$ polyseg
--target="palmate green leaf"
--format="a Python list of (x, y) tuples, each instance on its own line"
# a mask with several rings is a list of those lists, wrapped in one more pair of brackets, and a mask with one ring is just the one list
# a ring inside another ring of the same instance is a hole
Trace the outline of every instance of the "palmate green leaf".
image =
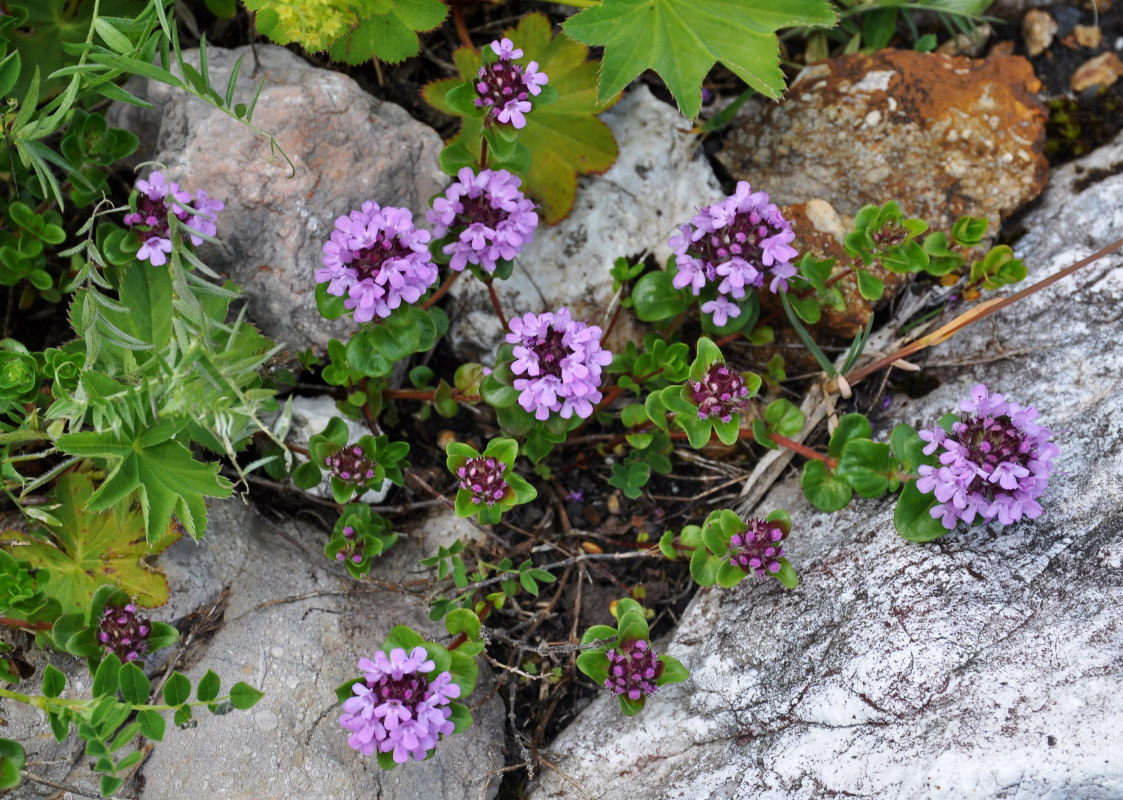
[(701, 105), (701, 82), (717, 60), (754, 88), (770, 98), (778, 98), (786, 87), (780, 67), (778, 41), (774, 31), (787, 26), (833, 26), (836, 14), (825, 0), (605, 0), (601, 5), (583, 10), (563, 24), (564, 32), (583, 43), (605, 46), (598, 96), (603, 100), (616, 94), (645, 69), (652, 68), (662, 77), (684, 116), (693, 120)]
[(136, 435), (132, 442), (107, 440), (107, 435), (85, 432), (66, 435), (58, 440), (58, 449), (72, 455), (107, 459), (116, 463), (102, 485), (89, 499), (89, 512), (103, 511), (137, 494), (148, 539), (152, 546), (156, 546), (164, 535), (174, 512), (185, 530), (194, 538), (200, 538), (206, 527), (205, 496), (226, 498), (233, 492), (230, 482), (217, 475), (218, 464), (201, 464), (193, 458), (189, 449), (172, 438), (176, 427), (167, 421)]
[[(420, 49), (417, 33), (432, 30), (443, 22), (448, 13), (448, 7), (439, 0), (395, 0), (387, 12), (363, 18), (352, 32), (332, 45), (329, 54), (335, 60), (357, 65), (376, 58), (388, 63), (397, 63), (416, 55)], [(384, 4), (386, 0), (379, 0), (378, 5)]]
[[(548, 20), (542, 14), (533, 13), (524, 16), (518, 27), (503, 32), (525, 55), (517, 61), (524, 64), (535, 59), (558, 93), (556, 102), (546, 105), (537, 103), (526, 117), (526, 127), (519, 133), (519, 141), (530, 150), (532, 161), (529, 169), (523, 176), (523, 188), (540, 203), (540, 214), (545, 224), (556, 224), (568, 214), (575, 199), (578, 174), (601, 174), (613, 165), (618, 155), (618, 149), (610, 128), (595, 116), (610, 107), (618, 99), (616, 91), (597, 96), (597, 63), (587, 60), (588, 48), (563, 35), (552, 36)], [(464, 116), (446, 103), (445, 96), (453, 87), (474, 80), (480, 63), (480, 54), (463, 47), (453, 54), (461, 77), (433, 82), (425, 86), (422, 93), (425, 100), (441, 112), (464, 119), (461, 132), (449, 143), (464, 146), (474, 159), (478, 159), (483, 126), (481, 116)]]
[(162, 534), (149, 546), (139, 515), (125, 515), (123, 527), (118, 525), (113, 513), (95, 513), (89, 508), (93, 489), (90, 479), (82, 473), (67, 473), (58, 479), (55, 498), (60, 505), (53, 513), (60, 525), (50, 528), (52, 542), (12, 532), (7, 535), (18, 543), (20, 558), (37, 568), (46, 567), (51, 575), (49, 590), (59, 601), (64, 614), (85, 610), (97, 588), (105, 584), (117, 585), (144, 607), (160, 606), (168, 600), (167, 577), (147, 565), (145, 557), (161, 552), (177, 540), (180, 534), (166, 522)]

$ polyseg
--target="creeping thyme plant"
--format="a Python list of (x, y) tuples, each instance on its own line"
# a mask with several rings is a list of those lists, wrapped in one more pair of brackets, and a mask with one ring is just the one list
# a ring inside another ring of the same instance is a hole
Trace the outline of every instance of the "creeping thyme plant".
[[(421, 214), (378, 197), (323, 213), (335, 221), (317, 253), (306, 254), (308, 287), (325, 319), (351, 318), (355, 333), (299, 358), (304, 382), (335, 398), (338, 414), (302, 448), (285, 440), (297, 375), (274, 366), (281, 349), (246, 320), (240, 289), (207, 266), (197, 248), (221, 238), (232, 186), (201, 186), (161, 164), (145, 164), (130, 176), (121, 164), (139, 145), (133, 133), (109, 128), (97, 99), (141, 103), (118, 84), (136, 74), (193, 95), (253, 129), (285, 160), (273, 137), (253, 126), (254, 101), (234, 103), (238, 64), (226, 87), (210, 85), (203, 39), (196, 67), (184, 58), (171, 2), (156, 0), (143, 8), (106, 0), (81, 4), (65, 34), (43, 23), (33, 3), (14, 2), (0, 20), (6, 206), (0, 231), (0, 278), (9, 304), (0, 345), (0, 471), (7, 505), (17, 511), (0, 541), (0, 624), (41, 648), (85, 660), (93, 681), (88, 697), (62, 698), (66, 678), (51, 663), (41, 668), (41, 693), (0, 688), (0, 697), (36, 706), (58, 740), (77, 734), (110, 796), (143, 760), (141, 741), (165, 738), (167, 710), (181, 727), (201, 705), (216, 715), (253, 706), (262, 692), (207, 672), (195, 687), (156, 656), (180, 635), (159, 617), (169, 586), (146, 561), (185, 535), (197, 539), (207, 531), (207, 501), (260, 485), (303, 503), (326, 479), (326, 559), (357, 581), (367, 581), (406, 530), (400, 517), (414, 508), (440, 503), (487, 534), (482, 543), (453, 542), (422, 558), (430, 616), (447, 634), (429, 638), (401, 623), (349, 660), (355, 677), (337, 689), (339, 737), (384, 768), (429, 758), (444, 738), (468, 729), (481, 659), (500, 669), (509, 698), (529, 682), (570, 683), (614, 697), (628, 715), (690, 676), (659, 636), (667, 627), (635, 570), (611, 576), (604, 567), (644, 563), (655, 577), (687, 573), (697, 585), (744, 593), (796, 588), (801, 536), (785, 509), (733, 509), (734, 496), (701, 491), (682, 514), (664, 513), (666, 476), (732, 457), (754, 464), (779, 447), (802, 458), (801, 486), (809, 502), (825, 512), (897, 491), (895, 525), (906, 540), (929, 541), (966, 525), (1018, 523), (1041, 516), (1056, 447), (1035, 410), (980, 384), (952, 415), (918, 431), (904, 424), (878, 434), (851, 398), (856, 383), (999, 307), (953, 319), (900, 351), (874, 360), (865, 353), (873, 317), (833, 361), (825, 353), (824, 313), (848, 309), (839, 282), (850, 278), (862, 300), (875, 304), (898, 275), (952, 287), (970, 299), (1026, 277), (1009, 246), (984, 247), (987, 221), (964, 216), (945, 232), (906, 216), (892, 199), (857, 213), (840, 260), (812, 255), (766, 187), (734, 182), (727, 197), (694, 197), (696, 215), (667, 222), (668, 263), (619, 257), (611, 271), (620, 303), (589, 318), (564, 305), (504, 309), (495, 283), (537, 267), (529, 247), (573, 206), (578, 175), (605, 171), (616, 157), (615, 140), (597, 115), (645, 68), (655, 69), (686, 118), (698, 117), (706, 72), (718, 61), (745, 85), (734, 109), (751, 93), (778, 98), (785, 88), (777, 31), (785, 28), (820, 56), (886, 45), (908, 13), (900, 3), (755, 0), (731, 17), (727, 0), (602, 0), (573, 15), (558, 30), (536, 12), (488, 42), (473, 43), (460, 2), (451, 5), (462, 46), (452, 55), (457, 74), (427, 84), (424, 100), (461, 124), (439, 156), (448, 184)], [(439, 0), (321, 3), (305, 16), (274, 0), (244, 0), (262, 34), (350, 64), (407, 59), (449, 11)], [(484, 363), (448, 364), (446, 293), (456, 280), (482, 282), (504, 334)], [(622, 595), (589, 627), (557, 645), (530, 644), (530, 635), (570, 589), (606, 574)], [(48, 342), (13, 323), (26, 310), (63, 302), (71, 332)], [(576, 518), (598, 519), (593, 497), (633, 503), (632, 526), (582, 532)], [(0, 789), (20, 783), (25, 755), (20, 743), (0, 738)], [(986, 3), (912, 3), (944, 15), (955, 32), (977, 19)], [(791, 392), (814, 392), (830, 400), (822, 444)], [(757, 355), (782, 329), (806, 347), (806, 358)], [(15, 686), (26, 665), (14, 644), (0, 642), (0, 678)], [(447, 423), (436, 461), (407, 432)], [(610, 345), (622, 313), (644, 325), (637, 340)], [(63, 63), (28, 32), (65, 39)], [(815, 366), (811, 380), (786, 376), (796, 363)], [(396, 506), (366, 502), (396, 486)], [(554, 582), (545, 613), (528, 611)], [(553, 519), (569, 539), (542, 539)], [(635, 57), (637, 35), (657, 43)], [(695, 130), (720, 128), (720, 112)], [(585, 45), (604, 47), (599, 67)], [(918, 50), (933, 44), (911, 27)]]

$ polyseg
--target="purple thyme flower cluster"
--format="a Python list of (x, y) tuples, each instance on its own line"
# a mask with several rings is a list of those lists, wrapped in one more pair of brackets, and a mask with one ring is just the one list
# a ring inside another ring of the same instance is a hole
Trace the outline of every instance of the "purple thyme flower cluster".
[(361, 658), (358, 663), (364, 679), (352, 685), (354, 696), (345, 701), (339, 721), (342, 727), (352, 732), (348, 739), (348, 745), (366, 757), (378, 752), (390, 753), (397, 764), (411, 759), (422, 761), (436, 744), (440, 735), (451, 734), (454, 729), (449, 702), (460, 695), (460, 687), (453, 682), (448, 670), (430, 678), (436, 666), (423, 647), (417, 646), (407, 655), (403, 648), (394, 648), (390, 653), (376, 652), (373, 660)]
[(526, 243), (531, 242), (538, 220), (534, 203), (526, 199), (520, 190), (521, 179), (506, 170), (483, 170), (477, 175), (467, 166), (458, 172), (458, 180), (447, 189), (443, 197), (436, 197), (426, 219), (434, 226), (433, 236), (439, 240), (450, 231), (459, 232), (458, 239), (443, 247), (443, 253), (451, 255), (450, 268), (460, 272), (469, 263), (478, 265), (489, 274), (495, 271), (498, 260), (510, 260), (516, 257)]
[(749, 519), (746, 530), (731, 537), (729, 554), (731, 563), (738, 567), (747, 574), (752, 570), (756, 572), (758, 578), (763, 578), (767, 573), (776, 574), (781, 570), (780, 557), (784, 554), (780, 543), (784, 536), (783, 530), (777, 525), (761, 519)]
[(148, 651), (148, 639), (151, 632), (151, 625), (148, 619), (139, 615), (136, 606), (131, 602), (119, 608), (106, 607), (99, 622), (97, 637), (99, 642), (105, 649), (106, 654), (116, 653), (123, 663), (137, 660)]
[(798, 272), (790, 262), (798, 253), (790, 244), (794, 239), (792, 227), (765, 192), (752, 193), (749, 182), (740, 181), (735, 193), (719, 203), (704, 207), (693, 219), (670, 238), (669, 243), (676, 255), (677, 272), (672, 285), (680, 289), (690, 286), (696, 297), (709, 284), (717, 284), (718, 297), (702, 304), (702, 311), (713, 315), (714, 323), (720, 326), (741, 313), (734, 301), (745, 297), (747, 286), (763, 288), (766, 270), (771, 276), (770, 291), (787, 291), (787, 280)]
[(367, 322), (376, 317), (387, 318), (402, 302), (415, 303), (437, 279), (438, 271), (430, 256), (428, 245), (431, 237), (428, 231), (416, 229), (409, 209), (388, 206), (384, 207), (367, 200), (358, 211), (336, 218), (335, 229), (323, 249), (323, 268), (315, 271), (316, 283), (329, 281), (327, 292), (336, 296), (348, 296), (344, 307), (354, 310), (355, 322)]
[(941, 449), (939, 468), (923, 465), (918, 468), (917, 489), (923, 493), (933, 492), (939, 503), (930, 510), (932, 518), (939, 518), (946, 529), (953, 530), (960, 519), (970, 524), (978, 514), (986, 523), (997, 517), (1001, 524), (1010, 524), (1024, 517), (1034, 519), (1043, 512), (1037, 500), (1046, 490), (1053, 459), (1060, 453), (1058, 447), (1049, 440), (1052, 432), (1034, 423), (1039, 413), (1031, 406), (1024, 409), (1001, 394), (991, 394), (984, 383), (972, 388), (969, 399), (961, 402), (962, 419), (954, 424), (950, 435), (939, 426), (918, 433), (928, 443), (923, 452), (930, 455)]
[(491, 116), (500, 123), (511, 124), (518, 130), (526, 126), (525, 115), (533, 108), (528, 96), (538, 96), (548, 81), (548, 75), (538, 71), (537, 61), (530, 61), (525, 69), (512, 60), (523, 57), (523, 50), (514, 48), (512, 40), (506, 38), (491, 42), (490, 47), (499, 58), (495, 63), (480, 66), (476, 86), (478, 97), (474, 100), (477, 107), (486, 109), (485, 124), (489, 124)]
[[(218, 211), (224, 208), (224, 202), (210, 198), (204, 190), (197, 191), (193, 200), (190, 193), (181, 189), (176, 182), (168, 182), (163, 172), (155, 171), (146, 179), (138, 180), (136, 187), (139, 192), (137, 199), (137, 211), (127, 214), (123, 222), (140, 237), (142, 245), (137, 254), (138, 259), (148, 261), (154, 266), (161, 266), (167, 263), (166, 255), (172, 250), (169, 216), (174, 215), (187, 229), (183, 235), (190, 238), (191, 243), (197, 246), (203, 242), (201, 235), (214, 236), (218, 230), (214, 224)], [(185, 206), (192, 206), (193, 212)]]
[(361, 485), (375, 477), (375, 465), (364, 453), (359, 445), (344, 446), (324, 458), (324, 462), (333, 476), (346, 483)]
[(503, 474), (508, 466), (492, 457), (481, 456), (467, 460), (457, 471), (457, 475), (460, 479), (459, 487), (472, 493), (471, 502), (477, 505), (483, 502), (490, 507), (503, 498), (509, 486)]
[(608, 676), (605, 682), (605, 687), (611, 690), (614, 695), (625, 695), (634, 702), (645, 696), (654, 694), (659, 689), (656, 680), (661, 671), (661, 665), (647, 640), (637, 640), (629, 644), (623, 644), (617, 649), (607, 650), (606, 655), (608, 662)]
[(698, 419), (703, 420), (710, 417), (717, 417), (723, 422), (730, 422), (734, 413), (739, 413), (745, 410), (749, 404), (748, 397), (749, 392), (741, 373), (729, 369), (724, 363), (714, 363), (707, 371), (701, 381), (690, 381), (690, 394), (692, 402), (698, 406)]
[(601, 348), (601, 328), (572, 320), (569, 310), (563, 307), (555, 313), (528, 314), (511, 319), (509, 325), (512, 333), (507, 334), (506, 341), (514, 345), (512, 371), (517, 375), (527, 375), (514, 380), (514, 388), (520, 391), (519, 404), (528, 412), (534, 413), (537, 420), (546, 420), (551, 412), (559, 412), (562, 418), (569, 419), (575, 414), (586, 419), (593, 413), (593, 404), (601, 400), (600, 384), (602, 368), (611, 362), (612, 354)]

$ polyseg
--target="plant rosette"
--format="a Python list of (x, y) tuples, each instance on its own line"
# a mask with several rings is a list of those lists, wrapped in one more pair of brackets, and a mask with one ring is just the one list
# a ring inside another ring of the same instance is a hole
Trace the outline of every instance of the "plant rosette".
[(386, 480), (400, 486), (405, 481), (402, 472), (410, 446), (403, 442), (390, 442), (386, 435), (360, 437), (356, 443), (348, 443), (349, 430), (346, 423), (339, 417), (333, 417), (323, 431), (310, 437), (308, 447), (310, 460), (297, 468), (292, 477), (298, 487), (307, 490), (321, 484), (323, 471), (329, 473), (332, 497), (338, 504), (346, 504), (367, 491), (380, 491)]
[(372, 559), (390, 549), (397, 541), (398, 535), (392, 531), (392, 524), (380, 515), (372, 513), (370, 506), (364, 503), (351, 503), (344, 510), (334, 527), (332, 535), (324, 550), (325, 554), (329, 559), (343, 563), (349, 573), (356, 579), (364, 578), (369, 573)]
[(687, 383), (668, 387), (648, 395), (645, 405), (650, 419), (661, 427), (666, 427), (665, 419), (668, 412), (674, 413), (674, 423), (686, 433), (691, 447), (698, 449), (704, 447), (715, 433), (724, 445), (736, 444), (740, 434), (740, 416), (747, 411), (762, 382), (760, 377), (750, 372), (741, 373), (727, 367), (721, 351), (713, 341), (704, 336), (698, 340), (696, 357), (690, 366)]
[(478, 667), (473, 656), (459, 650), (449, 650), (437, 643), (426, 641), (408, 626), (395, 626), (372, 659), (361, 658), (358, 664), (364, 675), (344, 683), (335, 690), (344, 710), (339, 723), (350, 732), (347, 744), (363, 755), (376, 755), (379, 766), (387, 770), (409, 760), (425, 760), (433, 755), (437, 742), (446, 735), (461, 733), (472, 724), (469, 707), (452, 699), (466, 700), (474, 689), (478, 675)]
[(649, 628), (642, 605), (628, 597), (617, 601), (615, 611), (619, 626), (598, 625), (590, 627), (582, 637), (581, 644), (586, 645), (601, 641), (599, 648), (584, 651), (576, 660), (578, 668), (597, 684), (611, 690), (619, 701), (622, 713), (628, 716), (638, 714), (645, 706), (647, 697), (657, 692), (664, 685), (685, 681), (690, 675), (678, 659), (665, 655), (657, 655), (651, 646)]
[(0, 413), (6, 412), (24, 403), (34, 401), (38, 394), (42, 380), (42, 372), (38, 361), (23, 344), (13, 339), (2, 339), (0, 343)]
[[(56, 648), (75, 656), (85, 658), (91, 675), (95, 674), (103, 658), (122, 644), (121, 633), (139, 633), (144, 640), (143, 649), (137, 648), (137, 642), (127, 643), (142, 656), (175, 643), (179, 638), (179, 632), (174, 626), (158, 621), (143, 620), (146, 631), (140, 631), (140, 619), (132, 599), (124, 590), (105, 584), (95, 592), (85, 613), (80, 612), (63, 615), (55, 621), (49, 636)], [(121, 622), (110, 614), (111, 609), (121, 611), (130, 618)], [(130, 659), (143, 662), (143, 657)]]
[(782, 541), (787, 538), (791, 527), (790, 517), (785, 510), (775, 510), (764, 519), (751, 519), (746, 523), (734, 512), (728, 509), (712, 511), (702, 526), (688, 526), (680, 533), (682, 546), (694, 548), (690, 564), (692, 578), (700, 585), (707, 586), (716, 584), (724, 588), (731, 588), (741, 582), (747, 575), (755, 573), (758, 578), (773, 577), (790, 590), (798, 585), (798, 579), (795, 570), (783, 555)]
[(522, 503), (531, 502), (538, 495), (533, 486), (514, 471), (513, 466), (519, 447), (514, 439), (498, 438), (490, 441), (482, 454), (467, 444), (456, 442), (449, 443), (446, 451), (448, 468), (460, 482), (455, 501), (455, 509), (458, 516), (465, 518), (475, 515), (482, 524), (497, 524), (503, 513)]

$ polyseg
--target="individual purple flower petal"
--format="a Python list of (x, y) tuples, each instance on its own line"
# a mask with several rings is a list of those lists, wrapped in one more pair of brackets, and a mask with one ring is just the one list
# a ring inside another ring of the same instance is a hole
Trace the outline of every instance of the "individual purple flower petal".
[(515, 48), (512, 40), (506, 38), (490, 42), (490, 47), (495, 54), (502, 60), (508, 61), (522, 57), (524, 51)]
[(440, 241), (453, 232), (458, 238), (443, 246), (442, 251), (451, 256), (450, 267), (460, 272), (469, 264), (479, 265), (488, 274), (495, 272), (498, 261), (514, 259), (526, 244), (532, 241), (538, 221), (534, 203), (526, 199), (520, 189), (521, 179), (506, 170), (483, 170), (477, 174), (465, 166), (459, 171), (457, 180), (445, 192), (444, 196), (434, 199), (433, 208), (427, 212), (427, 219), (434, 228), (434, 237)]
[(503, 124), (510, 124), (519, 129), (525, 126), (525, 116), (533, 107), (528, 97), (540, 95), (542, 86), (548, 84), (548, 76), (540, 71), (537, 62), (533, 61), (525, 68), (511, 60), (522, 56), (524, 51), (515, 48), (510, 39), (492, 41), (490, 48), (500, 58), (495, 63), (480, 66), (475, 85), (477, 96), (475, 106), (486, 109), (485, 124), (490, 124), (493, 119)]
[(601, 328), (572, 319), (568, 310), (563, 307), (555, 313), (529, 314), (511, 319), (507, 341), (514, 345), (512, 371), (517, 375), (527, 375), (514, 380), (514, 388), (520, 391), (519, 404), (539, 420), (546, 420), (553, 411), (568, 420), (575, 414), (582, 419), (591, 416), (594, 406), (603, 397), (599, 390), (602, 368), (611, 362), (612, 354), (601, 348)]
[(723, 296), (720, 295), (713, 300), (703, 303), (701, 307), (702, 312), (712, 314), (714, 325), (720, 327), (726, 325), (729, 319), (739, 317), (741, 313), (741, 308)]
[(315, 271), (316, 283), (328, 282), (327, 292), (336, 296), (346, 296), (345, 307), (352, 310), (356, 322), (368, 322), (376, 316), (386, 318), (403, 302), (414, 303), (437, 281), (438, 273), (428, 250), (430, 234), (415, 227), (410, 210), (391, 206), (383, 207), (372, 201), (367, 201), (357, 210), (336, 219), (336, 227), (323, 248), (323, 268)]
[(794, 239), (794, 232), (775, 204), (770, 203), (768, 193), (751, 191), (750, 183), (740, 181), (733, 195), (720, 202), (703, 208), (693, 219), (670, 238), (669, 243), (676, 254), (677, 273), (673, 281), (675, 288), (690, 286), (696, 296), (708, 284), (716, 283), (718, 292), (736, 299), (744, 297), (749, 287), (763, 288), (766, 275), (769, 279), (769, 289), (774, 293), (787, 290), (787, 280), (798, 272), (790, 262), (799, 254), (790, 244)]
[(170, 239), (153, 236), (144, 241), (137, 254), (138, 259), (142, 260), (148, 260), (153, 266), (161, 266), (167, 263), (166, 253), (171, 253), (172, 249), (172, 242)]
[(1050, 440), (1051, 432), (1035, 423), (1038, 413), (1033, 407), (1023, 409), (1000, 394), (991, 394), (984, 383), (972, 388), (969, 399), (960, 402), (961, 420), (953, 424), (950, 435), (939, 426), (919, 432), (920, 438), (928, 443), (923, 451), (930, 456), (939, 450), (939, 467), (919, 465), (916, 487), (922, 493), (932, 493), (938, 502), (929, 512), (948, 530), (954, 529), (960, 520), (970, 524), (979, 515), (986, 523), (997, 518), (1001, 524), (1011, 524), (1023, 518), (1034, 519), (1043, 512), (1037, 500), (1046, 490), (1053, 460), (1060, 452)]
[(224, 202), (210, 198), (204, 190), (197, 190), (194, 202), (195, 214), (190, 217), (186, 224), (192, 244), (198, 246), (204, 241), (197, 234), (213, 237), (217, 232), (215, 221), (218, 211), (222, 210), (225, 206)]

